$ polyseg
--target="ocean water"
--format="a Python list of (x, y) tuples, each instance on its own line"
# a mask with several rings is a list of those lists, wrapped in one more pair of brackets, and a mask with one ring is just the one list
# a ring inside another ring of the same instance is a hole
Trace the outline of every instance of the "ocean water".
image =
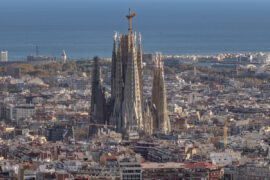
[(67, 56), (72, 59), (83, 58), (90, 58), (96, 55), (103, 57), (111, 57), (113, 33), (118, 30), (121, 33), (127, 33), (127, 21), (125, 16), (130, 8), (138, 14), (133, 20), (133, 29), (137, 32), (141, 32), (143, 49), (144, 53), (152, 53), (159, 51), (165, 54), (179, 55), (188, 54), (200, 54), (204, 55), (222, 53), (247, 52), (270, 52), (270, 1), (256, 0), (226, 0), (218, 0), (214, 1), (208, 0), (192, 0), (188, 1), (180, 0), (132, 0), (24, 0), (0, 0), (0, 50), (9, 50), (9, 60), (18, 60), (25, 59), (27, 55), (35, 53), (35, 46), (39, 45), (39, 54), (44, 55), (60, 57), (63, 49), (65, 49)]

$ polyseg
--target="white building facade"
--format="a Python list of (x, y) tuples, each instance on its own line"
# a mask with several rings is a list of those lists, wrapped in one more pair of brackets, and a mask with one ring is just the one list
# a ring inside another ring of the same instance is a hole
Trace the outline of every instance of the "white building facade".
[(0, 62), (7, 62), (8, 60), (8, 51), (0, 51)]

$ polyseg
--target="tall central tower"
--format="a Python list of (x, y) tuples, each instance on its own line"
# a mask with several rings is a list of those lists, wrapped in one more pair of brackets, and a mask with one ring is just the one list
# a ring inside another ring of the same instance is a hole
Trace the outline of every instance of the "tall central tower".
[(113, 45), (111, 79), (111, 85), (113, 108), (111, 116), (111, 123), (117, 126), (118, 131), (125, 132), (138, 132), (143, 131), (143, 127), (142, 98), (142, 61), (141, 42), (141, 38), (139, 34), (138, 47), (137, 44), (137, 39), (136, 33), (133, 32), (132, 27), (132, 18), (134, 18), (136, 14), (131, 12), (129, 9), (129, 14), (126, 16), (128, 20), (129, 24), (128, 29), (128, 34), (121, 34), (115, 33), (114, 38)]

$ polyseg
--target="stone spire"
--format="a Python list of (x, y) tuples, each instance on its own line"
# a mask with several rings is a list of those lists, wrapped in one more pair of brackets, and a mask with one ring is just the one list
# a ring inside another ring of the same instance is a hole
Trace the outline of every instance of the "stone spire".
[[(92, 88), (91, 103), (90, 120), (91, 124), (105, 124), (105, 123), (107, 119), (107, 105), (104, 89), (102, 86), (102, 81), (103, 83), (101, 69), (99, 65), (99, 59), (98, 57), (94, 57), (94, 67), (92, 75)], [(93, 128), (91, 134), (97, 133), (96, 132), (97, 128)]]
[(116, 43), (117, 39), (117, 32), (114, 33), (113, 44), (112, 59), (111, 74), (111, 87), (112, 91), (111, 92), (111, 96), (114, 101), (115, 98), (115, 91), (114, 93), (115, 87), (115, 80), (116, 68), (117, 52), (117, 47)]
[(63, 64), (66, 63), (67, 57), (65, 51), (64, 50), (62, 51), (61, 60)]
[(116, 126), (118, 131), (119, 131), (123, 128), (120, 127), (123, 127), (122, 115), (122, 111), (123, 93), (124, 86), (123, 77), (123, 72), (122, 68), (123, 66), (121, 56), (122, 58), (121, 43), (121, 37), (119, 37), (118, 48), (117, 55), (115, 61), (115, 67), (114, 72), (115, 70), (115, 76), (113, 77), (112, 78), (114, 82), (114, 86), (112, 86), (112, 92), (114, 92), (113, 107), (111, 118), (111, 124)]
[(143, 59), (142, 55), (141, 40), (141, 35), (142, 34), (138, 33), (138, 41), (137, 56), (137, 60), (138, 70), (139, 78), (140, 92), (142, 108), (143, 110), (143, 71), (142, 73), (143, 69), (143, 64), (142, 59)]
[(164, 73), (163, 64), (161, 60), (161, 54), (157, 53), (155, 57), (154, 64), (154, 74), (152, 92), (152, 102), (156, 109), (157, 113), (157, 117), (153, 124), (154, 124), (154, 131), (159, 131), (164, 133), (168, 133), (170, 130), (170, 123), (169, 118), (167, 112), (166, 90), (164, 78)]
[[(141, 38), (139, 34), (138, 39), (138, 48), (137, 43), (136, 34), (132, 31), (131, 26), (131, 20), (135, 15), (130, 12), (127, 17), (129, 21), (129, 30), (128, 34), (122, 34), (114, 37), (114, 41), (112, 63), (112, 81), (112, 112), (110, 118), (110, 123), (117, 126), (117, 130), (123, 133), (138, 132), (142, 132), (144, 128), (142, 106), (143, 106), (142, 81), (142, 61)], [(118, 37), (118, 49), (116, 49), (116, 40)]]
[(154, 122), (155, 122), (157, 118), (157, 114), (156, 109), (151, 100), (151, 98), (147, 99), (145, 99), (143, 107), (143, 116), (144, 128), (144, 132), (146, 135), (150, 135), (154, 133)]
[(124, 91), (124, 97), (123, 106), (122, 117), (124, 121), (125, 127), (128, 131), (138, 131), (143, 129), (142, 116), (141, 98), (139, 74), (137, 61), (136, 42), (136, 35), (134, 34), (130, 34), (130, 46), (128, 59), (126, 73), (126, 77)]

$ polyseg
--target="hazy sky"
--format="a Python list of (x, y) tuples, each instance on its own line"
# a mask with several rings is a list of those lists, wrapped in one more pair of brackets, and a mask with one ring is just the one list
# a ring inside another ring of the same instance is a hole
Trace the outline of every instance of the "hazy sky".
[(243, 4), (244, 7), (246, 3), (247, 4), (255, 4), (253, 5), (262, 4), (266, 4), (264, 3), (270, 4), (270, 0), (0, 0), (1, 2), (0, 10), (4, 10), (7, 9), (9, 10), (13, 8), (16, 9), (16, 8), (21, 6), (30, 8), (34, 6), (36, 7), (47, 6), (56, 7), (60, 5), (78, 5), (76, 6), (85, 5), (94, 5), (96, 4), (104, 6), (111, 6), (107, 4), (115, 4), (113, 3), (119, 4), (119, 2), (123, 3), (123, 5), (130, 6), (134, 4), (139, 4), (141, 5), (146, 4), (153, 3), (153, 7), (156, 4), (176, 4), (181, 5), (181, 3), (186, 4), (186, 3), (191, 4), (210, 4), (208, 5), (215, 4)]
[(59, 55), (64, 48), (70, 57), (90, 57), (98, 54), (104, 57), (110, 57), (111, 53), (111, 43), (114, 30), (126, 34), (128, 23), (125, 16), (128, 12), (128, 7), (138, 14), (133, 21), (133, 26), (136, 31), (142, 33), (145, 52), (151, 52), (160, 51), (166, 54), (193, 53), (201, 53), (210, 54), (220, 52), (232, 52), (261, 51), (268, 52), (270, 39), (270, 23), (269, 25), (270, 13), (269, 9), (270, 0), (0, 0), (0, 20), (1, 24), (0, 33), (0, 49), (7, 49), (13, 57), (24, 57), (33, 52), (32, 44), (36, 44), (40, 45), (40, 52), (45, 55)]
[(214, 3), (221, 2), (230, 3), (241, 2), (245, 3), (246, 2), (251, 2), (255, 3), (262, 2), (269, 2), (269, 0), (1, 0), (1, 3), (6, 3), (10, 4), (14, 3), (18, 3), (22, 4), (30, 2), (33, 3), (49, 3), (64, 2), (66, 3), (71, 2), (75, 3), (90, 2), (111, 2), (109, 3), (118, 2), (132, 3), (141, 2), (159, 2), (170, 3), (175, 2), (179, 3), (184, 2), (216, 2)]

